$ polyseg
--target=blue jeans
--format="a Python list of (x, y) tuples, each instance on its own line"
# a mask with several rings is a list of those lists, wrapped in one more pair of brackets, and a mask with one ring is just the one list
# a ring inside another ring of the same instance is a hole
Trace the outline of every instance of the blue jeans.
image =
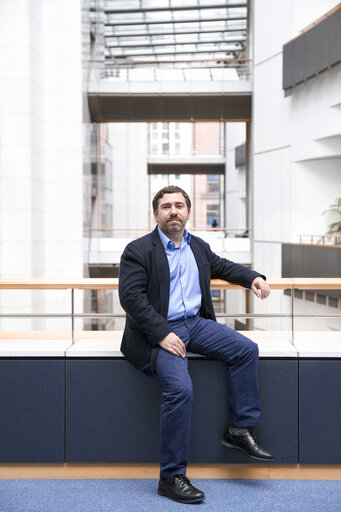
[[(201, 354), (224, 362), (228, 365), (230, 386), (230, 425), (242, 427), (257, 426), (260, 414), (258, 376), (258, 345), (234, 330), (214, 321), (197, 316), (186, 319), (171, 321), (172, 330), (184, 343), (187, 351)], [(157, 357), (156, 366), (156, 373), (163, 386), (163, 402), (161, 406), (160, 421), (161, 449), (160, 476), (164, 478), (180, 473), (186, 473), (191, 416), (192, 398), (192, 383), (188, 371), (188, 360), (174, 355), (160, 347)]]

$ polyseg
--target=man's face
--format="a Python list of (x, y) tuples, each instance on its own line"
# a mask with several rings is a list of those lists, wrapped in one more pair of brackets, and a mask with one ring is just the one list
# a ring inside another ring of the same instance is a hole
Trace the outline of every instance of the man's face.
[(181, 193), (177, 192), (178, 193), (165, 193), (161, 199), (159, 199), (157, 212), (154, 211), (154, 217), (161, 230), (166, 234), (171, 234), (178, 233), (184, 230), (186, 224), (190, 217), (190, 211), (187, 206), (185, 199)]

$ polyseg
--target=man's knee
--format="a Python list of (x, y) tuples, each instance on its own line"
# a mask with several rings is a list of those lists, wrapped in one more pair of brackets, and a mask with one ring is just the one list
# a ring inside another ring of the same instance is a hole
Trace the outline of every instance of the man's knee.
[(258, 360), (259, 354), (258, 344), (254, 342), (246, 337), (242, 335), (238, 339), (236, 354), (236, 361), (247, 361), (245, 360), (251, 361)]
[(175, 386), (170, 390), (164, 393), (164, 397), (168, 402), (175, 403), (179, 402), (184, 403), (186, 402), (191, 403), (193, 398), (193, 389), (191, 379), (187, 378), (182, 381)]
[(258, 344), (250, 340), (249, 341), (250, 352), (256, 357), (260, 356), (259, 355), (259, 349)]
[(259, 351), (258, 344), (247, 338), (244, 338), (244, 348), (245, 354), (249, 356), (250, 358), (254, 358), (255, 359), (259, 357)]

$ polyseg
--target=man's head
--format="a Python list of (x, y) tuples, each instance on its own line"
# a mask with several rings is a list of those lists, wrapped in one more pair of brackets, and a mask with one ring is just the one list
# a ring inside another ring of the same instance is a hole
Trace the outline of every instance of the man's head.
[(182, 194), (187, 206), (188, 210), (192, 209), (191, 208), (191, 201), (188, 195), (184, 190), (177, 186), (171, 185), (166, 187), (165, 187), (158, 191), (156, 195), (154, 197), (152, 202), (153, 210), (154, 213), (157, 213), (158, 209), (159, 200), (166, 194), (180, 193)]
[(190, 217), (191, 210), (191, 202), (187, 193), (179, 187), (175, 186), (168, 186), (160, 190), (155, 196), (152, 203), (154, 216), (156, 222), (164, 233), (169, 236), (174, 234), (183, 232), (186, 224)]

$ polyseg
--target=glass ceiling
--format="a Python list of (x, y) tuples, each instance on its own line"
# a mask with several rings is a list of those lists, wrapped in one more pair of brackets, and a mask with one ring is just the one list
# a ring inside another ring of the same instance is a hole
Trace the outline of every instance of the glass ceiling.
[(104, 52), (106, 69), (134, 70), (151, 68), (158, 72), (165, 68), (193, 68), (192, 73), (197, 68), (237, 68), (243, 66), (247, 57), (247, 1), (230, 0), (226, 1), (213, 0), (104, 0), (105, 47)]

